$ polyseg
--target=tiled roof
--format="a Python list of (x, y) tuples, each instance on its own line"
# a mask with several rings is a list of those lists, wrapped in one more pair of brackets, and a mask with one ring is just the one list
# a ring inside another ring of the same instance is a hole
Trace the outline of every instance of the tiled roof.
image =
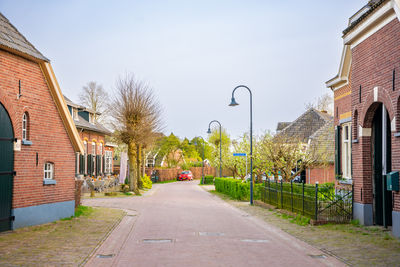
[(291, 124), (291, 122), (278, 122), (276, 130), (277, 132), (282, 130), (287, 127), (287, 126)]
[(93, 131), (101, 133), (108, 135), (111, 135), (111, 132), (97, 122), (93, 123), (93, 124), (89, 122), (79, 115), (78, 116), (78, 120), (74, 120), (74, 122), (77, 128), (79, 128)]
[(10, 22), (4, 15), (0, 13), (0, 45), (2, 45), (12, 49), (23, 53), (38, 59), (43, 60), (48, 62), (49, 60), (45, 57), (25, 38)]
[(334, 124), (333, 119), (327, 122), (326, 122), (324, 126), (322, 127), (311, 136), (310, 135), (311, 144), (310, 142), (311, 147), (314, 147), (321, 156), (321, 161), (325, 160), (330, 163), (333, 163), (334, 161), (335, 148), (334, 143), (335, 138), (334, 133)]
[(343, 32), (343, 35), (345, 35), (349, 32), (354, 28), (362, 21), (367, 17), (375, 10), (385, 2), (389, 0), (372, 0), (368, 2), (368, 4), (364, 7), (367, 7), (369, 9), (362, 14), (359, 18), (352, 22), (350, 24)]
[(288, 137), (297, 139), (303, 143), (307, 143), (309, 138), (329, 121), (332, 120), (332, 116), (326, 113), (317, 110), (313, 108), (309, 109), (294, 121), (277, 134), (278, 136), (280, 135)]
[[(78, 115), (78, 119), (76, 120), (74, 119), (75, 126), (78, 128), (89, 130), (101, 133), (108, 135), (111, 135), (111, 132), (99, 123), (97, 122), (93, 123), (93, 124), (84, 119), (82, 116)], [(68, 106), (71, 106), (78, 109), (90, 112), (91, 113), (95, 113), (89, 109), (88, 109), (81, 105), (77, 104), (73, 102), (68, 98), (64, 95), (64, 98)]]

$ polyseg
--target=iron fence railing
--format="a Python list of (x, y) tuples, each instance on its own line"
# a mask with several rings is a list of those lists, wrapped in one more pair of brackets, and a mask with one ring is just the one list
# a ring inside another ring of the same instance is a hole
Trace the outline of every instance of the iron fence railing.
[(261, 201), (272, 205), (278, 208), (287, 210), (310, 218), (317, 221), (344, 222), (348, 222), (352, 220), (353, 201), (352, 200), (352, 190), (342, 189), (336, 189), (332, 187), (327, 187), (315, 185), (310, 185), (302, 183), (294, 183), (272, 182), (267, 180), (261, 190)]

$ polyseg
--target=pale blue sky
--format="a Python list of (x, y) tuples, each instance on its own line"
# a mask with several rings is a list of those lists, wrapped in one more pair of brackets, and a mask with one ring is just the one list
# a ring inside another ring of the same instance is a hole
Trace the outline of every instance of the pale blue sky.
[(79, 0), (65, 1), (43, 0), (0, 0), (0, 10), (44, 55), (50, 59), (64, 94), (76, 101), (83, 85), (90, 81), (97, 81), (111, 94), (118, 76), (132, 71), (137, 77), (150, 83), (164, 108), (165, 134), (172, 132), (181, 137), (205, 136), (209, 121), (218, 119), (233, 137), (249, 130), (249, 97), (246, 91), (237, 91), (236, 99), (241, 105), (234, 108), (228, 107), (232, 90), (236, 85), (245, 84), (253, 90), (253, 106), (254, 130), (257, 134), (266, 129), (275, 130), (278, 121), (294, 121), (304, 110), (304, 104), (331, 90), (325, 88), (325, 81), (337, 74), (342, 47), (341, 31), (347, 26), (348, 18), (365, 4), (367, 0), (319, 0), (301, 1), (297, 0), (233, 1), (221, 0), (177, 1), (121, 1)]

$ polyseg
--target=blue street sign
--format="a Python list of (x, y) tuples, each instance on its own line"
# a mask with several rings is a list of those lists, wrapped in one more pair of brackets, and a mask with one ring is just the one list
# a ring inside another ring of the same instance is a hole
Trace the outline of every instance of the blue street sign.
[(233, 153), (233, 156), (242, 156), (243, 157), (248, 155), (245, 153)]

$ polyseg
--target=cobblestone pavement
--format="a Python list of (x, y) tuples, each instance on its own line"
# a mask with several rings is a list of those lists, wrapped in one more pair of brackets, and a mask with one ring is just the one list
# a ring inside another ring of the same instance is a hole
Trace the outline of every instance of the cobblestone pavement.
[(86, 266), (344, 266), (345, 264), (333, 257), (297, 239), (276, 227), (230, 205), (216, 196), (204, 191), (195, 181), (153, 185), (153, 189), (141, 197), (113, 199), (90, 199), (84, 200), (84, 205), (113, 207), (123, 209), (129, 213), (98, 250), (94, 253)]

